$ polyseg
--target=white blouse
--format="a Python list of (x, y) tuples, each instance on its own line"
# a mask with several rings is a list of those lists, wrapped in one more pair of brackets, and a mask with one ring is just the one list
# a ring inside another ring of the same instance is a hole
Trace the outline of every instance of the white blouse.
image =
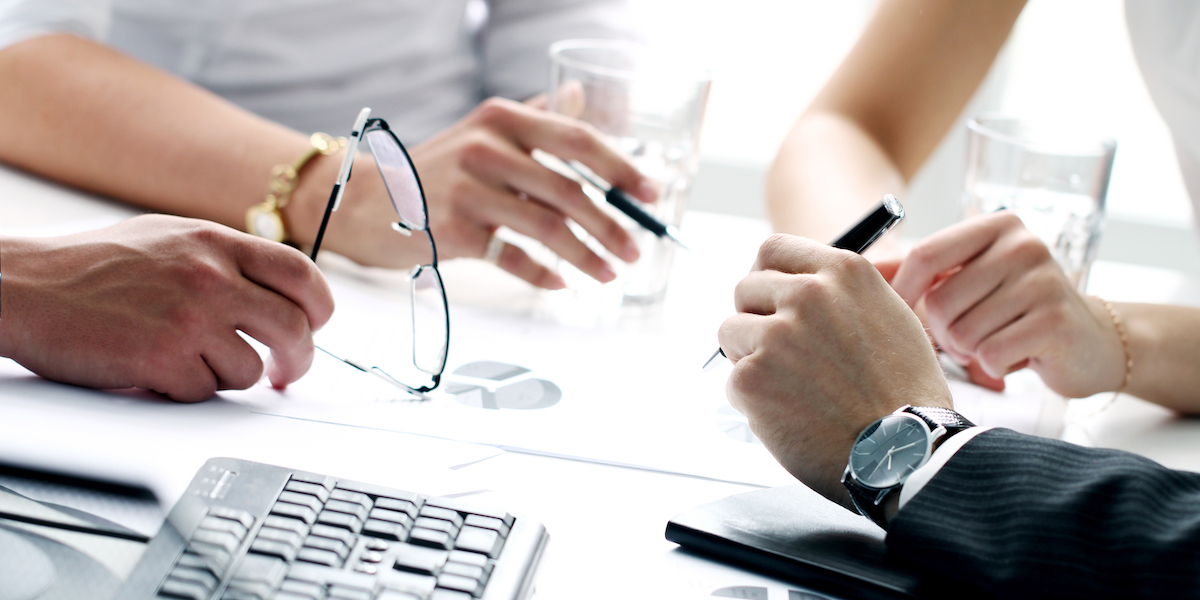
[(544, 90), (548, 77), (547, 46), (560, 39), (583, 37), (629, 37), (624, 0), (0, 0), (0, 49), (46, 32), (69, 32), (106, 43), (134, 57), (197, 84), (253, 112), (303, 132), (324, 131), (338, 136), (347, 133), (360, 107), (370, 106), (375, 114), (385, 118), (405, 143), (416, 143), (457, 121), (481, 100), (494, 94), (521, 100)]
[(1192, 201), (1197, 227), (1200, 228), (1200, 3), (1190, 0), (1126, 0), (1125, 7), (1127, 25), (1134, 54), (1150, 95), (1172, 135), (1183, 180)]

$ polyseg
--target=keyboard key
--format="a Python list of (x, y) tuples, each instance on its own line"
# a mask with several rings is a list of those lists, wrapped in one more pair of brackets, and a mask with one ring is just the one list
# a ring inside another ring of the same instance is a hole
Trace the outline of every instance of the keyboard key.
[(425, 575), (437, 575), (449, 556), (448, 552), (439, 550), (408, 545), (401, 545), (396, 548), (394, 569)]
[(380, 563), (384, 558), (382, 554), (378, 552), (369, 551), (364, 553), (360, 556), (360, 560), (366, 563)]
[(290, 563), (296, 559), (298, 549), (292, 545), (272, 540), (259, 538), (255, 540), (251, 545), (249, 552), (259, 554), (277, 557), (282, 559)]
[(453, 538), (443, 531), (414, 527), (409, 534), (408, 543), (448, 550), (451, 548)]
[(513, 524), (514, 520), (513, 516), (503, 511), (493, 511), (485, 509), (482, 510), (474, 506), (466, 506), (455, 500), (444, 498), (434, 498), (427, 501), (426, 506), (441, 508), (458, 512), (476, 514), (501, 520), (507, 526), (511, 528)]
[(267, 517), (264, 523), (264, 527), (269, 527), (293, 531), (303, 538), (308, 536), (310, 530), (309, 526), (295, 519), (273, 515)]
[(463, 526), (463, 520), (459, 513), (453, 510), (426, 505), (420, 511), (418, 516), (423, 517), (439, 519), (453, 523), (457, 527)]
[(369, 518), (397, 523), (407, 527), (412, 525), (414, 519), (411, 514), (404, 512), (380, 508), (375, 508), (369, 512)]
[(471, 594), (459, 591), (437, 588), (428, 600), (473, 600), (473, 596)]
[(324, 593), (324, 589), (322, 585), (310, 582), (289, 578), (284, 580), (280, 587), (280, 592), (292, 593), (298, 596), (316, 599), (322, 598)]
[(423, 599), (428, 597), (434, 591), (436, 584), (436, 577), (397, 570), (392, 570), (380, 574), (377, 579), (386, 590), (411, 594)]
[(191, 542), (198, 542), (210, 544), (217, 546), (221, 548), (231, 555), (235, 553), (240, 545), (241, 539), (231, 533), (203, 529), (199, 529), (192, 535)]
[(442, 573), (445, 574), (447, 573), (470, 578), (481, 581), (485, 580), (486, 573), (483, 567), (450, 561), (449, 561), (442, 567)]
[(204, 557), (189, 550), (184, 552), (179, 558), (176, 564), (177, 567), (187, 567), (202, 570), (211, 574), (216, 578), (222, 570), (214, 561), (208, 558)]
[(340, 540), (348, 546), (353, 546), (357, 537), (351, 532), (344, 529), (322, 524), (317, 524), (312, 527), (311, 531), (311, 535)]
[(306, 538), (291, 530), (287, 530), (263, 526), (258, 533), (255, 539), (262, 539), (271, 540), (287, 544), (298, 549)]
[(290, 480), (315, 484), (331, 491), (333, 490), (335, 481), (331, 477), (305, 473), (293, 473)]
[(296, 560), (303, 561), (333, 567), (337, 567), (341, 566), (342, 562), (341, 558), (335, 553), (331, 551), (308, 547), (303, 547), (296, 556)]
[(458, 550), (450, 552), (449, 560), (452, 561), (482, 567), (486, 567), (488, 563), (488, 558), (481, 554), (473, 552), (469, 552)]
[(314, 548), (333, 552), (338, 555), (339, 559), (344, 560), (349, 553), (350, 547), (341, 540), (334, 539), (317, 536), (312, 536), (304, 541), (304, 547), (309, 548)]
[(285, 502), (305, 506), (316, 512), (322, 511), (323, 503), (317, 497), (307, 494), (287, 491), (283, 491), (276, 502)]
[(176, 598), (181, 598), (187, 600), (207, 600), (212, 591), (197, 583), (168, 577), (159, 590), (159, 595)]
[(327, 511), (321, 513), (317, 519), (319, 523), (331, 526), (345, 529), (354, 533), (360, 533), (364, 521), (353, 515), (334, 511)]
[(334, 511), (353, 515), (362, 520), (366, 520), (369, 512), (369, 508), (357, 503), (340, 500), (330, 500), (325, 506), (325, 510), (330, 511)]
[(316, 520), (317, 512), (308, 507), (284, 502), (278, 502), (271, 508), (271, 514), (300, 520), (308, 525), (312, 525)]
[(361, 533), (366, 536), (372, 536), (376, 538), (382, 538), (395, 541), (404, 541), (407, 536), (407, 528), (397, 523), (370, 519), (363, 526)]
[(455, 548), (484, 554), (491, 558), (497, 558), (505, 540), (495, 530), (467, 526), (462, 529), (455, 541)]
[(328, 592), (328, 598), (331, 600), (373, 600), (374, 594), (372, 589), (364, 589), (336, 585), (330, 585)]
[(330, 584), (337, 584), (352, 588), (373, 589), (376, 580), (375, 576), (304, 562), (297, 562), (292, 565), (288, 574), (289, 578), (321, 585)]
[(414, 595), (409, 593), (396, 590), (388, 590), (385, 589), (377, 596), (377, 600), (423, 600), (422, 597)]
[(272, 598), (272, 600), (318, 600), (324, 596), (314, 596), (297, 594), (290, 592), (277, 592)]
[(438, 578), (437, 587), (442, 588), (455, 590), (469, 593), (473, 596), (479, 596), (482, 592), (482, 586), (478, 580), (453, 574), (443, 572)]
[(330, 490), (318, 484), (304, 482), (300, 481), (292, 480), (285, 486), (285, 490), (293, 492), (306, 494), (314, 496), (323, 503), (329, 499), (330, 495)]
[(232, 557), (230, 553), (220, 546), (203, 542), (198, 542), (194, 541), (189, 543), (188, 550), (203, 557), (208, 560), (214, 571), (218, 573), (223, 572), (228, 567)]
[(257, 554), (247, 554), (234, 572), (230, 585), (242, 589), (251, 589), (248, 584), (261, 584), (265, 586), (264, 596), (268, 595), (282, 583), (288, 567), (287, 563), (276, 557)]
[(504, 521), (496, 518), (473, 514), (468, 514), (464, 521), (465, 525), (473, 526), (497, 531), (501, 537), (507, 537), (510, 530), (509, 526), (505, 525)]
[(371, 497), (363, 493), (339, 488), (334, 490), (331, 496), (332, 499), (356, 504), (367, 510), (371, 509), (373, 505)]
[(354, 565), (354, 570), (358, 572), (363, 573), (374, 575), (374, 574), (378, 573), (378, 567), (373, 564), (366, 564), (360, 563)]
[(246, 511), (223, 506), (210, 506), (206, 514), (226, 519), (237, 521), (247, 529), (251, 528), (254, 522), (254, 518), (252, 514)]
[(364, 542), (364, 547), (370, 550), (383, 552), (389, 549), (390, 544), (382, 540), (374, 539), (369, 539)]
[(230, 533), (240, 540), (244, 538), (247, 532), (247, 528), (237, 521), (218, 517), (211, 515), (207, 515), (201, 522), (199, 528), (210, 531)]
[(218, 578), (212, 572), (206, 568), (201, 568), (178, 565), (170, 571), (170, 577), (178, 580), (192, 582), (200, 585), (207, 589), (211, 592), (216, 587), (219, 582)]
[(418, 506), (413, 502), (406, 500), (391, 498), (379, 497), (375, 503), (375, 507), (379, 509), (383, 509), (400, 512), (407, 514), (410, 518), (415, 519), (418, 513)]
[(420, 517), (414, 522), (414, 527), (419, 527), (444, 532), (452, 538), (458, 535), (459, 528), (452, 523), (444, 520), (425, 517)]

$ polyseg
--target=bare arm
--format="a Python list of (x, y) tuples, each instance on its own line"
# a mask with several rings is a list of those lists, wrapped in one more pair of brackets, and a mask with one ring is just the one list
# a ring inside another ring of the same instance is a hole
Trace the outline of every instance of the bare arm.
[[(243, 230), (246, 210), (264, 199), (272, 166), (289, 163), (308, 149), (308, 136), (256, 116), (200, 88), (97, 43), (70, 35), (60, 34), (29, 39), (0, 52), (0, 139), (0, 160), (56, 180), (160, 211), (205, 218)], [(529, 156), (534, 146), (585, 163), (607, 180), (650, 202), (656, 197), (653, 187), (632, 165), (604, 143), (593, 127), (528, 106), (494, 98), (410, 153), (421, 176), (430, 211), (430, 225), (444, 258), (483, 256), (491, 234), (502, 225), (535, 238), (585, 272), (605, 282), (615, 277), (612, 268), (569, 231), (567, 220), (577, 222), (617, 256), (630, 262), (638, 257), (637, 246), (621, 226), (591, 202), (577, 184), (541, 166)], [(397, 235), (389, 225), (397, 218), (378, 177), (355, 177), (337, 217), (331, 221), (325, 247), (367, 265), (398, 267), (411, 266), (428, 251), (422, 240)], [(291, 239), (304, 246), (315, 237), (342, 155), (318, 156), (303, 170), (295, 193), (283, 213)], [(545, 287), (562, 287), (561, 279), (514, 246), (506, 246), (497, 264), (527, 281)], [(360, 154), (358, 173), (371, 173), (370, 158)]]
[(785, 139), (768, 176), (767, 197), (769, 213), (775, 229), (821, 240), (830, 239), (884, 193), (899, 193), (930, 155), (975, 92), (1004, 43), (1026, 0), (960, 2), (953, 0), (884, 0), (855, 46)]
[(1133, 395), (1187, 414), (1200, 414), (1200, 316), (1200, 309), (1178, 306), (1147, 304), (1116, 304), (1115, 308), (1123, 322), (1129, 338), (1130, 353), (1133, 361), (1132, 377), (1127, 391)]

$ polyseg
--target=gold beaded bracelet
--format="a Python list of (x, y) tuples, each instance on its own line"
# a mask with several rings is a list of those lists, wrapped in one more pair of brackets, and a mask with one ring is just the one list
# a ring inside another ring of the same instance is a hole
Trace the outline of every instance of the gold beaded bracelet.
[(1129, 347), (1128, 336), (1123, 323), (1112, 303), (1098, 297), (1094, 297), (1101, 302), (1108, 313), (1118, 334), (1121, 344), (1125, 361), (1124, 362), (1125, 370), (1123, 382), (1108, 403), (1110, 404), (1127, 388), (1131, 380), (1133, 367), (1133, 362)]
[(280, 164), (272, 168), (266, 199), (261, 203), (250, 207), (246, 214), (246, 230), (251, 234), (281, 243), (287, 239), (287, 230), (282, 217), (281, 211), (288, 203), (293, 192), (298, 184), (299, 173), (307, 163), (319, 154), (327, 156), (336, 153), (346, 146), (347, 140), (343, 137), (336, 138), (324, 133), (318, 132), (312, 134), (310, 138), (311, 147), (308, 151), (291, 164)]

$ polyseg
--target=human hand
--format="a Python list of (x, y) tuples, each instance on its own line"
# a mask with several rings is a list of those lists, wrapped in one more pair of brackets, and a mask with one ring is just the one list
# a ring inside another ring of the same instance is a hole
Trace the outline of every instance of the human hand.
[(313, 263), (294, 249), (206, 221), (154, 215), (133, 218), (106, 229), (57, 238), (10, 238), (3, 241), (3, 278), (0, 287), (0, 353), (43, 377), (83, 386), (110, 389), (136, 387), (156, 391), (178, 401), (200, 401), (220, 390), (248, 388), (261, 378), (265, 365), (255, 350), (237, 334), (240, 330), (271, 348), (270, 381), (280, 388), (307, 372), (314, 354), (312, 334), (332, 316), (333, 302), (329, 288)]
[[(579, 224), (613, 254), (626, 261), (637, 260), (639, 253), (635, 242), (619, 223), (600, 210), (575, 181), (552, 171), (531, 158), (536, 147), (566, 160), (578, 160), (608, 181), (646, 202), (653, 201), (657, 194), (652, 183), (613, 150), (591, 126), (531, 105), (496, 98), (485, 101), (464, 119), (420, 145), (409, 150), (426, 195), (432, 234), (443, 257), (483, 257), (493, 233), (502, 225), (537, 240), (593, 278), (606, 282), (616, 277), (612, 268), (569, 230), (567, 219)], [(410, 252), (405, 246), (415, 244), (391, 232), (388, 224), (396, 218), (387, 202), (379, 202), (383, 188), (361, 176), (363, 166), (355, 166), (356, 177), (347, 186), (343, 206), (330, 224), (327, 246), (361, 263), (390, 266)], [(500, 267), (537, 286), (554, 289), (566, 285), (560, 277), (515, 246), (506, 243), (496, 260)]]
[(892, 286), (911, 307), (923, 299), (927, 324), (940, 347), (963, 365), (976, 363), (987, 376), (998, 379), (1027, 365), (1036, 371), (1050, 388), (1067, 397), (1082, 397), (1120, 387), (1125, 364), (1120, 339), (1106, 310), (1098, 300), (1081, 296), (1075, 291), (1045, 245), (1029, 232), (1015, 215), (1006, 211), (971, 218), (930, 236), (914, 247), (892, 279)]
[(871, 264), (861, 256), (798, 237), (777, 234), (763, 243), (752, 271), (735, 290), (736, 315), (724, 322), (719, 333), (720, 345), (735, 365), (726, 386), (730, 403), (747, 416), (752, 430), (786, 469), (812, 489), (851, 508), (849, 496), (839, 483), (856, 436), (870, 423), (904, 405), (952, 407), (949, 391), (921, 323)]

